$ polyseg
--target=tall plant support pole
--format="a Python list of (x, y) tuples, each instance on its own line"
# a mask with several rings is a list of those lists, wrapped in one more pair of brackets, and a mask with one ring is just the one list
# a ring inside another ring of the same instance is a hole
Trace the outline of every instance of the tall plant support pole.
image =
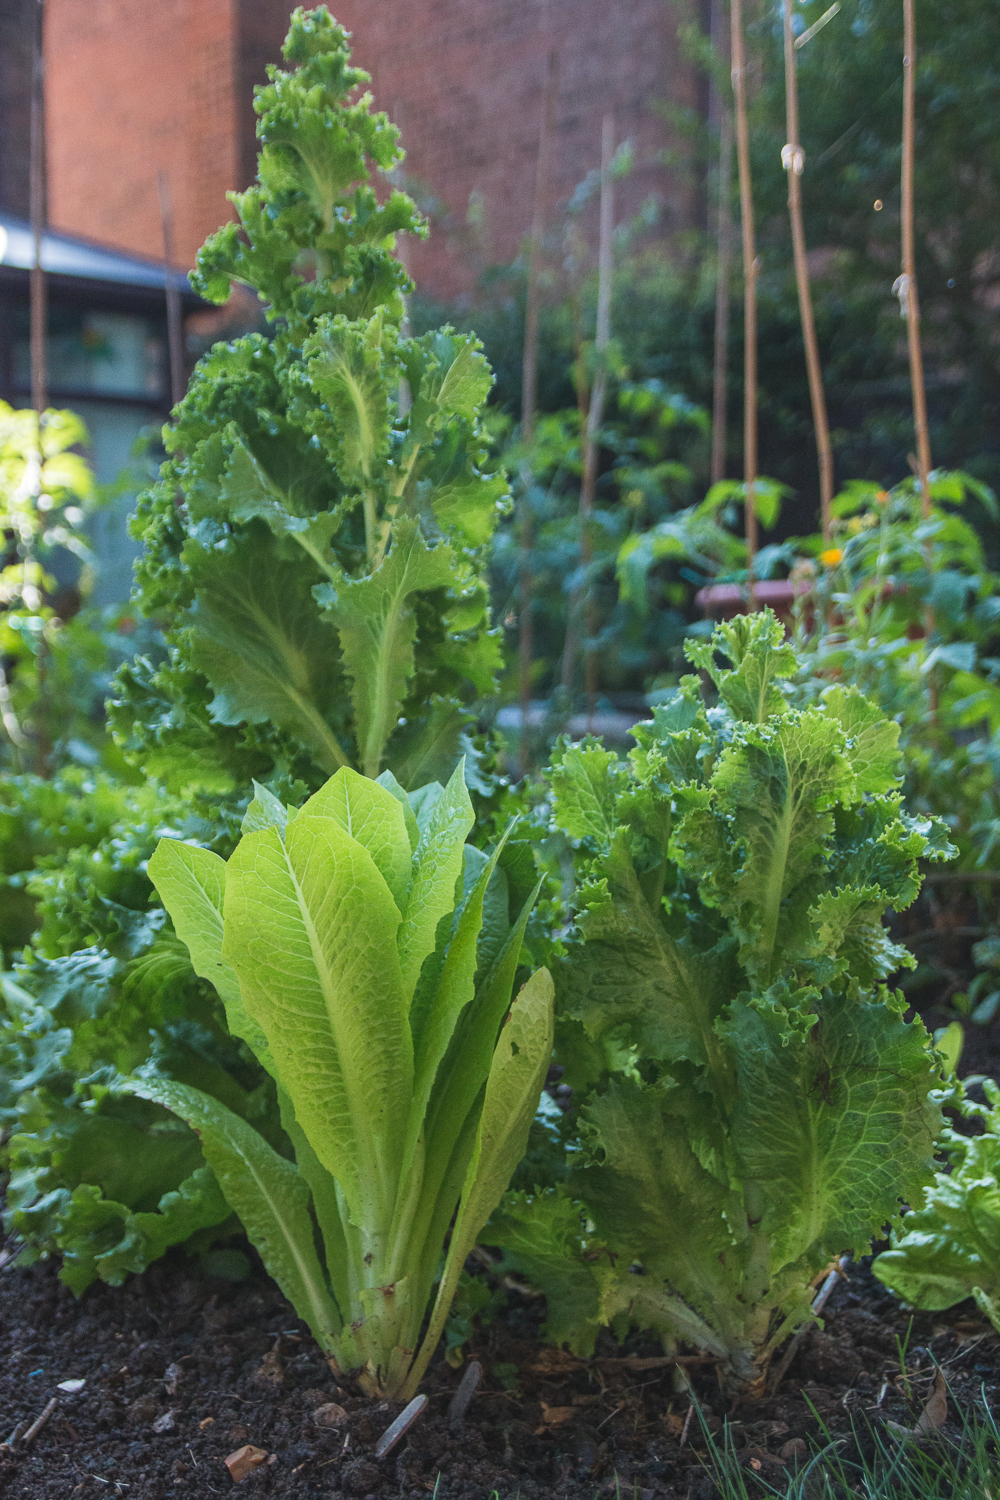
[(30, 350), (32, 402), (40, 423), (47, 404), (46, 333), (47, 303), (45, 275), (42, 263), (42, 244), (46, 218), (46, 167), (44, 101), (44, 0), (36, 0), (32, 56), (29, 187), (31, 228), (33, 241), (33, 263), (30, 275)]
[(914, 0), (903, 0), (904, 20), (904, 92), (901, 183), (902, 272), (908, 330), (908, 346), (912, 391), (914, 424), (917, 446), (917, 472), (921, 488), (921, 501), (924, 517), (930, 516), (931, 503), (929, 475), (932, 468), (920, 331), (920, 317), (916, 270), (914, 232), (914, 181), (916, 42)]
[(829, 543), (831, 532), (831, 508), (834, 490), (833, 459), (826, 402), (813, 313), (802, 207), (801, 178), (804, 165), (804, 153), (800, 142), (795, 39), (792, 28), (792, 0), (783, 0), (784, 56), (786, 91), (786, 144), (782, 151), (782, 162), (788, 178), (788, 204), (792, 236), (796, 280), (819, 467), (822, 536)]
[[(598, 458), (598, 435), (603, 418), (607, 386), (606, 356), (610, 337), (611, 304), (613, 273), (612, 241), (614, 225), (614, 191), (611, 168), (614, 151), (614, 116), (609, 112), (603, 117), (602, 134), (598, 294), (595, 339), (595, 371), (588, 414), (583, 479), (581, 490), (581, 549), (585, 572), (589, 575), (592, 562), (592, 548), (589, 525), (595, 502)], [(588, 716), (591, 721), (596, 707), (596, 658), (593, 647), (597, 621), (591, 581), (586, 581), (585, 625), (587, 640), (584, 655)]]
[(597, 630), (589, 577), (592, 555), (589, 521), (595, 503), (598, 459), (598, 435), (602, 421), (607, 387), (606, 355), (609, 342), (613, 267), (614, 192), (611, 168), (614, 152), (614, 116), (610, 112), (604, 115), (602, 127), (601, 183), (599, 225), (598, 290), (594, 351), (595, 371), (590, 391), (585, 425), (581, 400), (581, 432), (583, 436), (583, 472), (580, 496), (581, 557), (584, 574), (583, 588), (575, 590), (570, 605), (562, 671), (563, 686), (571, 689), (577, 649), (578, 631), (576, 623), (583, 602), (584, 626), (588, 641), (585, 651), (585, 689), (588, 701), (588, 715), (592, 720), (596, 696), (596, 661), (590, 644)]
[[(37, 415), (37, 451), (33, 477), (35, 498), (40, 494), (43, 459), (42, 434), (44, 416), (48, 403), (47, 376), (47, 290), (42, 258), (43, 238), (47, 215), (44, 72), (44, 0), (36, 0), (32, 56), (29, 181), (30, 216), (33, 245), (33, 260), (30, 276), (30, 353), (32, 405)], [(35, 715), (34, 737), (36, 775), (48, 777), (52, 746), (47, 699), (49, 652), (47, 639), (43, 631), (38, 643), (36, 661), (39, 691), (39, 709)], [(25, 581), (29, 560), (24, 556)]]
[(742, 0), (731, 0), (731, 48), (741, 215), (744, 283), (744, 439), (745, 533), (747, 549), (748, 580), (752, 604), (755, 561), (758, 545), (758, 529), (755, 496), (758, 457), (757, 408), (757, 309), (756, 286), (757, 271), (749, 145), (749, 129), (746, 90), (746, 68)]
[(165, 269), (166, 303), (171, 404), (175, 407), (182, 399), (185, 391), (180, 292), (174, 281), (174, 245), (172, 197), (167, 173), (161, 168), (157, 174), (157, 179)]
[[(713, 80), (713, 101), (719, 129), (719, 151), (717, 193), (717, 265), (714, 339), (711, 483), (715, 484), (725, 478), (727, 435), (727, 381), (732, 243), (731, 178), (732, 174), (733, 124), (731, 108), (720, 99)], [(725, 56), (723, 0), (716, 0), (712, 7), (711, 28), (713, 48)]]
[[(534, 438), (537, 397), (537, 365), (540, 303), (539, 272), (546, 211), (554, 108), (558, 78), (558, 58), (554, 49), (548, 56), (542, 119), (539, 135), (526, 295), (524, 346), (522, 372), (521, 438), (526, 454), (530, 451)], [(523, 493), (519, 532), (520, 575), (518, 666), (520, 718), (519, 761), (522, 776), (528, 771), (530, 759), (529, 726), (531, 694), (531, 666), (533, 651), (533, 577), (531, 558), (534, 542), (534, 532), (530, 498), (531, 472), (527, 458), (522, 465), (521, 478)]]
[(714, 345), (711, 480), (713, 485), (725, 478), (727, 425), (727, 378), (732, 236), (732, 218), (730, 200), (733, 136), (732, 118), (729, 110), (724, 108), (720, 121), (720, 140), (718, 186), (717, 269)]

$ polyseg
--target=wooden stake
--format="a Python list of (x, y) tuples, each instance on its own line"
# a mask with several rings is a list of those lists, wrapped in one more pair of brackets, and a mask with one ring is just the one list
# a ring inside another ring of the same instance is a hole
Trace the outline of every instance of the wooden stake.
[(916, 44), (914, 0), (903, 0), (904, 22), (904, 92), (901, 187), (902, 272), (904, 282), (915, 435), (917, 443), (917, 471), (920, 483), (923, 515), (929, 517), (931, 510), (929, 475), (932, 468), (920, 331), (920, 317), (915, 259), (913, 178), (914, 170)]
[(585, 576), (582, 586), (574, 590), (570, 600), (562, 667), (563, 686), (571, 690), (578, 644), (577, 618), (583, 605), (587, 643), (584, 648), (585, 687), (588, 703), (588, 720), (592, 720), (596, 705), (596, 660), (591, 643), (596, 633), (596, 618), (589, 574), (593, 553), (588, 521), (593, 511), (596, 494), (598, 451), (597, 439), (602, 419), (607, 386), (607, 377), (604, 359), (610, 338), (610, 321), (613, 267), (614, 189), (610, 170), (614, 152), (614, 115), (609, 112), (603, 117), (602, 140), (597, 312), (594, 349), (595, 371), (583, 422), (583, 391), (578, 385), (578, 398), (581, 404), (581, 436), (583, 443), (583, 471), (579, 507), (582, 566)]
[(749, 145), (749, 132), (746, 89), (746, 65), (743, 23), (742, 0), (731, 0), (731, 47), (741, 214), (744, 284), (744, 466), (745, 492), (745, 533), (747, 549), (748, 583), (752, 607), (755, 557), (758, 549), (758, 530), (754, 488), (757, 477), (757, 311), (756, 288), (757, 271)]
[[(719, 99), (713, 82), (713, 101), (718, 120), (719, 135), (716, 304), (714, 338), (711, 484), (716, 484), (725, 477), (727, 425), (727, 384), (732, 238), (731, 184), (733, 140), (733, 122), (731, 109)], [(711, 26), (713, 47), (721, 51), (725, 44), (721, 0), (712, 5)]]
[[(554, 109), (558, 78), (558, 56), (553, 49), (548, 55), (542, 117), (539, 136), (526, 296), (524, 344), (522, 374), (521, 438), (525, 449), (530, 450), (534, 438), (537, 397), (537, 360), (540, 304), (539, 271), (547, 205), (549, 167)], [(528, 771), (530, 760), (529, 727), (531, 692), (531, 666), (533, 651), (533, 576), (531, 558), (534, 542), (534, 532), (530, 498), (531, 471), (526, 458), (521, 470), (522, 498), (519, 532), (520, 590), (518, 661), (520, 718), (519, 761), (522, 776)]]
[(185, 390), (180, 293), (174, 281), (174, 248), (172, 200), (167, 172), (161, 168), (157, 174), (157, 179), (165, 269), (166, 302), (170, 383), (172, 407), (178, 405), (183, 398)]
[(725, 477), (726, 461), (728, 332), (730, 300), (732, 215), (729, 198), (730, 192), (733, 135), (732, 118), (729, 110), (723, 110), (720, 122), (717, 252), (717, 276), (714, 343), (712, 444), (711, 465), (711, 484), (716, 484)]
[(30, 138), (29, 190), (31, 227), (34, 251), (33, 263), (30, 275), (30, 349), (32, 404), (38, 416), (40, 433), (42, 418), (47, 406), (46, 334), (47, 310), (46, 282), (42, 262), (42, 246), (46, 217), (46, 166), (44, 100), (44, 0), (36, 0), (33, 39)]
[(783, 0), (784, 53), (786, 92), (786, 144), (782, 153), (782, 162), (788, 176), (788, 204), (792, 235), (795, 271), (819, 467), (822, 536), (829, 544), (831, 533), (831, 507), (834, 490), (834, 470), (827, 409), (813, 313), (802, 208), (801, 179), (805, 157), (800, 143), (795, 40), (792, 29), (792, 0)]
[[(597, 313), (595, 336), (595, 372), (588, 413), (581, 502), (581, 546), (584, 569), (589, 574), (592, 562), (592, 545), (589, 524), (595, 501), (598, 457), (598, 434), (602, 422), (607, 389), (606, 353), (610, 339), (610, 323), (613, 271), (612, 240), (614, 225), (614, 188), (610, 170), (614, 152), (614, 115), (609, 112), (604, 117), (602, 128), (602, 146)], [(596, 709), (597, 665), (593, 644), (597, 631), (596, 611), (592, 582), (588, 577), (585, 582), (585, 627), (587, 640), (584, 651), (585, 681), (588, 709), (588, 732), (592, 732), (592, 721)]]

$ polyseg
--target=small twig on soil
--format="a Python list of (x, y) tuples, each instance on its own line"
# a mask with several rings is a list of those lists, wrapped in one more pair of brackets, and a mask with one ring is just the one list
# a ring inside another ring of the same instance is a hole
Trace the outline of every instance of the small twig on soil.
[(426, 1408), (428, 1399), (426, 1395), (420, 1394), (413, 1399), (379, 1438), (375, 1450), (375, 1459), (381, 1459), (391, 1451)]
[(447, 1410), (448, 1423), (457, 1424), (461, 1422), (482, 1378), (482, 1365), (477, 1361), (471, 1361), (467, 1368)]
[[(843, 1255), (836, 1266), (828, 1274), (812, 1303), (812, 1312), (815, 1317), (821, 1312), (850, 1261), (850, 1255)], [(776, 1391), (796, 1354), (808, 1328), (814, 1325), (805, 1322), (796, 1333), (790, 1343), (770, 1382), (770, 1389), (772, 1393)]]
[(26, 1247), (26, 1242), (22, 1241), (12, 1249), (5, 1249), (0, 1255), (0, 1270), (4, 1269), (15, 1261)]
[(0, 1448), (12, 1450), (19, 1441), (25, 1429), (26, 1424), (21, 1420), (15, 1427), (5, 1442), (0, 1444)]
[(679, 1442), (681, 1448), (685, 1445), (695, 1407), (693, 1401), (689, 1406), (684, 1422)]
[(617, 1368), (639, 1372), (650, 1369), (671, 1366), (691, 1366), (718, 1363), (717, 1356), (663, 1356), (639, 1358), (634, 1357), (604, 1357), (592, 1359), (589, 1363), (606, 1368)]
[(59, 1403), (59, 1397), (52, 1397), (43, 1410), (23, 1435), (20, 1441), (24, 1446), (28, 1445), (47, 1422)]

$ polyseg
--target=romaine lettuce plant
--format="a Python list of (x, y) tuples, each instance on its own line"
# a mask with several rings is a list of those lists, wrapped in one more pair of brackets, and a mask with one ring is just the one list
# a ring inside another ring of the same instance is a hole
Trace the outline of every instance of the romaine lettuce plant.
[(397, 131), (359, 90), (369, 76), (350, 65), (347, 35), (323, 8), (294, 12), (284, 51), (295, 71), (270, 70), (270, 84), (258, 89), (259, 183), (231, 197), (239, 217), (210, 238), (200, 253), (194, 283), (210, 301), (226, 302), (234, 280), (255, 289), (272, 328), (213, 348), (201, 361), (164, 437), (169, 456), (156, 487), (140, 501), (134, 534), (145, 543), (135, 602), (167, 620), (172, 659), (158, 670), (142, 660), (121, 672), (112, 721), (126, 753), (171, 783), (231, 791), (288, 771), (314, 790), (331, 772), (351, 764), (373, 778), (387, 763), (408, 788), (450, 773), (463, 747), (470, 700), (491, 690), (500, 661), (499, 634), (490, 630), (484, 556), (507, 490), (503, 475), (483, 472), (487, 452), (478, 417), (493, 380), (475, 337), (441, 329), (413, 339), (401, 334), (407, 274), (392, 252), (396, 234), (425, 232), (410, 199), (396, 189), (379, 196), (369, 181), (371, 166), (387, 173), (401, 158)]
[[(215, 1096), (157, 1075), (134, 1080), (134, 1093), (172, 1110), (196, 1130), (223, 1192), (278, 1282), (339, 1373), (356, 1373), (363, 1389), (390, 1397), (411, 1396), (438, 1342), (467, 1253), (510, 1180), (524, 1147), (552, 1053), (552, 984), (547, 970), (538, 970), (510, 1003), (531, 897), (511, 924), (499, 844), (489, 858), (464, 842), (475, 818), (460, 763), (446, 787), (431, 784), (408, 798), (388, 771), (376, 782), (344, 767), (296, 812), (260, 787), (247, 813), (243, 837), (228, 862), (202, 848), (164, 839), (150, 864), (151, 874), (198, 973), (212, 982), (225, 1002), (230, 1030), (244, 1039), (276, 1082), (284, 1127), (295, 1154), (292, 1162)], [(322, 1261), (315, 1247), (314, 1216), (323, 1248)]]
[(935, 1057), (921, 1022), (904, 1020), (905, 1003), (883, 981), (909, 959), (882, 927), (883, 912), (912, 902), (919, 888), (917, 861), (947, 852), (942, 827), (907, 817), (897, 790), (897, 728), (857, 692), (831, 685), (816, 705), (800, 712), (786, 701), (797, 661), (773, 615), (766, 611), (720, 626), (711, 642), (688, 643), (687, 656), (715, 685), (719, 701), (706, 710), (698, 677), (690, 676), (638, 737), (627, 766), (595, 742), (561, 747), (552, 770), (555, 825), (578, 842), (583, 879), (575, 895), (575, 929), (556, 975), (559, 1018), (556, 1054), (580, 1102), (566, 1179), (540, 1192), (510, 1196), (484, 1236), (548, 1291), (550, 1337), (587, 1353), (600, 1325), (656, 1329), (669, 1349), (685, 1343), (716, 1357), (729, 1387), (760, 1390), (773, 1349), (810, 1315), (811, 1282), (840, 1252), (863, 1252), (904, 1200), (917, 1198), (933, 1170)]
[(1000, 1088), (991, 1080), (985, 1078), (986, 1106), (963, 1097), (959, 1102), (963, 1114), (971, 1120), (982, 1120), (984, 1133), (970, 1138), (949, 1126), (942, 1136), (951, 1171), (937, 1173), (924, 1198), (923, 1207), (906, 1215), (900, 1228), (893, 1233), (891, 1248), (876, 1258), (872, 1269), (882, 1282), (913, 1307), (933, 1311), (946, 1309), (971, 1296), (1000, 1333)]

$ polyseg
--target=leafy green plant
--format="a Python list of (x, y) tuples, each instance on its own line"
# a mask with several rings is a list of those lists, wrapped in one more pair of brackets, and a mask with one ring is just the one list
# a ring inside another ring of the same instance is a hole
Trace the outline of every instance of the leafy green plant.
[(915, 1000), (931, 986), (954, 997), (953, 1004), (984, 1022), (991, 1020), (999, 1000), (992, 965), (998, 937), (992, 887), (977, 885), (977, 873), (1000, 870), (1000, 803), (997, 792), (1000, 763), (1000, 580), (989, 565), (975, 514), (997, 515), (994, 493), (966, 474), (936, 471), (931, 477), (932, 511), (925, 519), (916, 483), (909, 479), (890, 491), (853, 481), (835, 501), (835, 546), (796, 571), (806, 588), (797, 605), (796, 642), (804, 663), (800, 701), (808, 702), (830, 677), (856, 686), (899, 723), (907, 805), (915, 812), (944, 819), (957, 852), (955, 872), (948, 872), (952, 913), (942, 925), (969, 927), (982, 938), (964, 963), (952, 948), (945, 957), (929, 954), (906, 992)]
[(94, 477), (83, 458), (72, 449), (88, 440), (83, 422), (71, 411), (47, 410), (40, 419), (34, 411), (14, 409), (0, 401), (0, 658), (0, 765), (10, 770), (48, 772), (53, 757), (59, 758), (55, 739), (67, 740), (80, 732), (78, 719), (69, 711), (73, 677), (79, 676), (82, 656), (84, 672), (97, 666), (87, 635), (62, 620), (50, 601), (56, 585), (47, 568), (58, 548), (75, 555), (86, 565), (91, 561), (83, 526), (98, 497)]
[[(521, 1158), (552, 1052), (552, 984), (547, 970), (538, 970), (510, 1004), (531, 897), (512, 921), (499, 844), (490, 858), (464, 843), (475, 818), (460, 763), (445, 788), (434, 783), (407, 797), (389, 772), (373, 782), (344, 767), (296, 812), (259, 787), (246, 815), (242, 839), (228, 862), (195, 846), (165, 839), (151, 862), (151, 874), (197, 969), (222, 995), (231, 1032), (245, 1040), (276, 1083), (293, 1162), (216, 1096), (154, 1074), (129, 1084), (136, 1096), (170, 1108), (196, 1130), (221, 1188), (268, 1267), (339, 1373), (356, 1372), (364, 1389), (394, 1398), (411, 1396), (440, 1337), (467, 1253)], [(443, 1254), (445, 1259), (426, 1330), (420, 1337)], [(326, 1263), (315, 1252), (314, 1214)]]
[[(5, 1140), (0, 1158), (7, 1175), (3, 1223), (12, 1243), (20, 1242), (18, 1262), (24, 1266), (55, 1252), (61, 1257), (61, 1279), (79, 1295), (96, 1277), (119, 1285), (128, 1273), (142, 1271), (170, 1245), (185, 1241), (192, 1253), (239, 1228), (191, 1129), (162, 1110), (123, 1091), (124, 1077), (141, 1064), (209, 1091), (273, 1139), (280, 1139), (273, 1085), (242, 1046), (228, 1035), (221, 1007), (210, 985), (195, 978), (182, 945), (164, 931), (141, 959), (95, 947), (50, 960), (36, 955), (0, 980), (0, 1129)], [(152, 927), (164, 927), (161, 909), (146, 915)]]
[(848, 1248), (859, 1253), (931, 1176), (937, 1113), (931, 1094), (938, 1067), (922, 1024), (904, 1020), (905, 1001), (883, 983), (909, 956), (889, 941), (881, 919), (886, 908), (905, 909), (920, 889), (916, 861), (948, 853), (943, 827), (905, 814), (898, 789), (897, 727), (855, 690), (830, 686), (812, 708), (791, 708), (789, 683), (799, 666), (774, 616), (766, 611), (720, 626), (711, 642), (687, 643), (687, 656), (714, 684), (719, 701), (706, 710), (697, 677), (686, 677), (649, 726), (639, 726), (627, 765), (594, 742), (560, 748), (552, 770), (554, 824), (577, 842), (582, 879), (574, 897), (575, 927), (556, 977), (559, 1017), (556, 1054), (579, 1103), (566, 1177), (542, 1190), (508, 1198), (484, 1237), (548, 1292), (550, 1339), (590, 1351), (598, 1326), (653, 1328), (671, 1349), (681, 1341), (716, 1356), (734, 1388), (760, 1390), (772, 1351), (810, 1315), (811, 1280)]
[(961, 1092), (957, 1102), (966, 1120), (983, 1122), (983, 1134), (969, 1137), (948, 1125), (942, 1139), (950, 1170), (937, 1173), (924, 1198), (923, 1207), (907, 1214), (892, 1236), (891, 1248), (877, 1257), (872, 1268), (883, 1283), (913, 1307), (933, 1311), (949, 1308), (971, 1296), (996, 1329), (1000, 1332), (1000, 1189), (997, 1178), (1000, 1167), (1000, 1088), (990, 1079), (983, 1080), (987, 1103), (980, 1106)]
[(388, 763), (407, 787), (449, 774), (464, 748), (471, 700), (490, 691), (500, 661), (498, 636), (489, 627), (484, 551), (507, 493), (502, 474), (488, 474), (479, 416), (493, 379), (475, 338), (442, 328), (412, 339), (400, 333), (407, 276), (392, 251), (396, 234), (425, 232), (409, 198), (395, 189), (381, 202), (369, 180), (372, 166), (386, 173), (401, 159), (397, 131), (359, 90), (369, 76), (350, 66), (347, 35), (323, 8), (294, 12), (284, 52), (294, 71), (270, 68), (270, 83), (258, 89), (259, 183), (231, 197), (239, 219), (208, 239), (193, 279), (206, 298), (224, 303), (235, 280), (255, 289), (273, 330), (217, 346), (202, 359), (164, 437), (169, 456), (156, 487), (141, 499), (133, 531), (144, 543), (135, 602), (166, 620), (171, 660), (159, 669), (142, 660), (122, 671), (111, 721), (128, 756), (172, 784), (232, 792), (273, 774), (291, 773), (313, 790), (335, 769), (352, 764), (373, 777)]
[[(144, 1045), (129, 1053), (129, 1068), (151, 1058), (157, 1075), (197, 1084), (196, 1061), (205, 1063), (202, 1088), (242, 1116), (253, 1113), (222, 1075), (234, 1075), (254, 1099), (262, 1077), (251, 1053), (225, 1037), (224, 1022), (178, 946), (146, 872), (162, 833), (228, 856), (236, 843), (252, 776), (267, 782), (273, 796), (297, 805), (348, 761), (374, 776), (387, 761), (407, 786), (450, 775), (465, 749), (468, 782), (483, 787), (468, 734), (475, 695), (490, 691), (500, 649), (487, 617), (484, 552), (507, 490), (503, 476), (485, 473), (479, 413), (493, 380), (474, 338), (439, 329), (409, 340), (399, 333), (407, 276), (392, 252), (396, 233), (424, 231), (405, 195), (376, 193), (369, 176), (399, 160), (398, 134), (361, 90), (367, 76), (350, 65), (346, 33), (321, 9), (295, 12), (285, 50), (292, 71), (275, 70), (257, 98), (261, 144), (259, 183), (234, 199), (240, 223), (226, 226), (204, 247), (196, 276), (206, 297), (225, 302), (234, 279), (254, 287), (267, 309), (269, 332), (214, 346), (202, 360), (165, 436), (169, 457), (158, 484), (140, 500), (136, 531), (145, 545), (133, 604), (165, 630), (169, 654), (145, 652), (120, 671), (110, 711), (127, 779), (152, 778), (148, 786), (118, 788), (105, 776), (61, 779), (53, 789), (25, 778), (0, 794), (0, 866), (12, 894), (3, 935), (11, 955), (34, 929), (37, 959), (63, 960), (59, 1006), (32, 966), (12, 977), (0, 1016), (12, 1042), (8, 1086), (24, 1095), (25, 1113), (6, 1117), (3, 1164), (19, 1175), (17, 1228), (37, 1254), (77, 1245), (62, 1206), (82, 1188), (103, 1205), (95, 1274), (140, 1268), (163, 1249), (163, 1222), (134, 1233), (133, 1212), (151, 1212), (174, 1183), (139, 1143), (130, 1156), (146, 1165), (141, 1202), (76, 1145), (83, 1122), (113, 1112), (180, 1141), (198, 1161), (195, 1136), (156, 1105), (120, 1095), (123, 1052), (103, 1022), (79, 1048), (68, 1036), (83, 1015), (127, 1010)], [(85, 949), (106, 978), (95, 990), (87, 964), (72, 962)], [(50, 1078), (49, 1061), (58, 1074), (40, 1102), (29, 1079)], [(98, 1106), (91, 1080), (113, 1079)]]

